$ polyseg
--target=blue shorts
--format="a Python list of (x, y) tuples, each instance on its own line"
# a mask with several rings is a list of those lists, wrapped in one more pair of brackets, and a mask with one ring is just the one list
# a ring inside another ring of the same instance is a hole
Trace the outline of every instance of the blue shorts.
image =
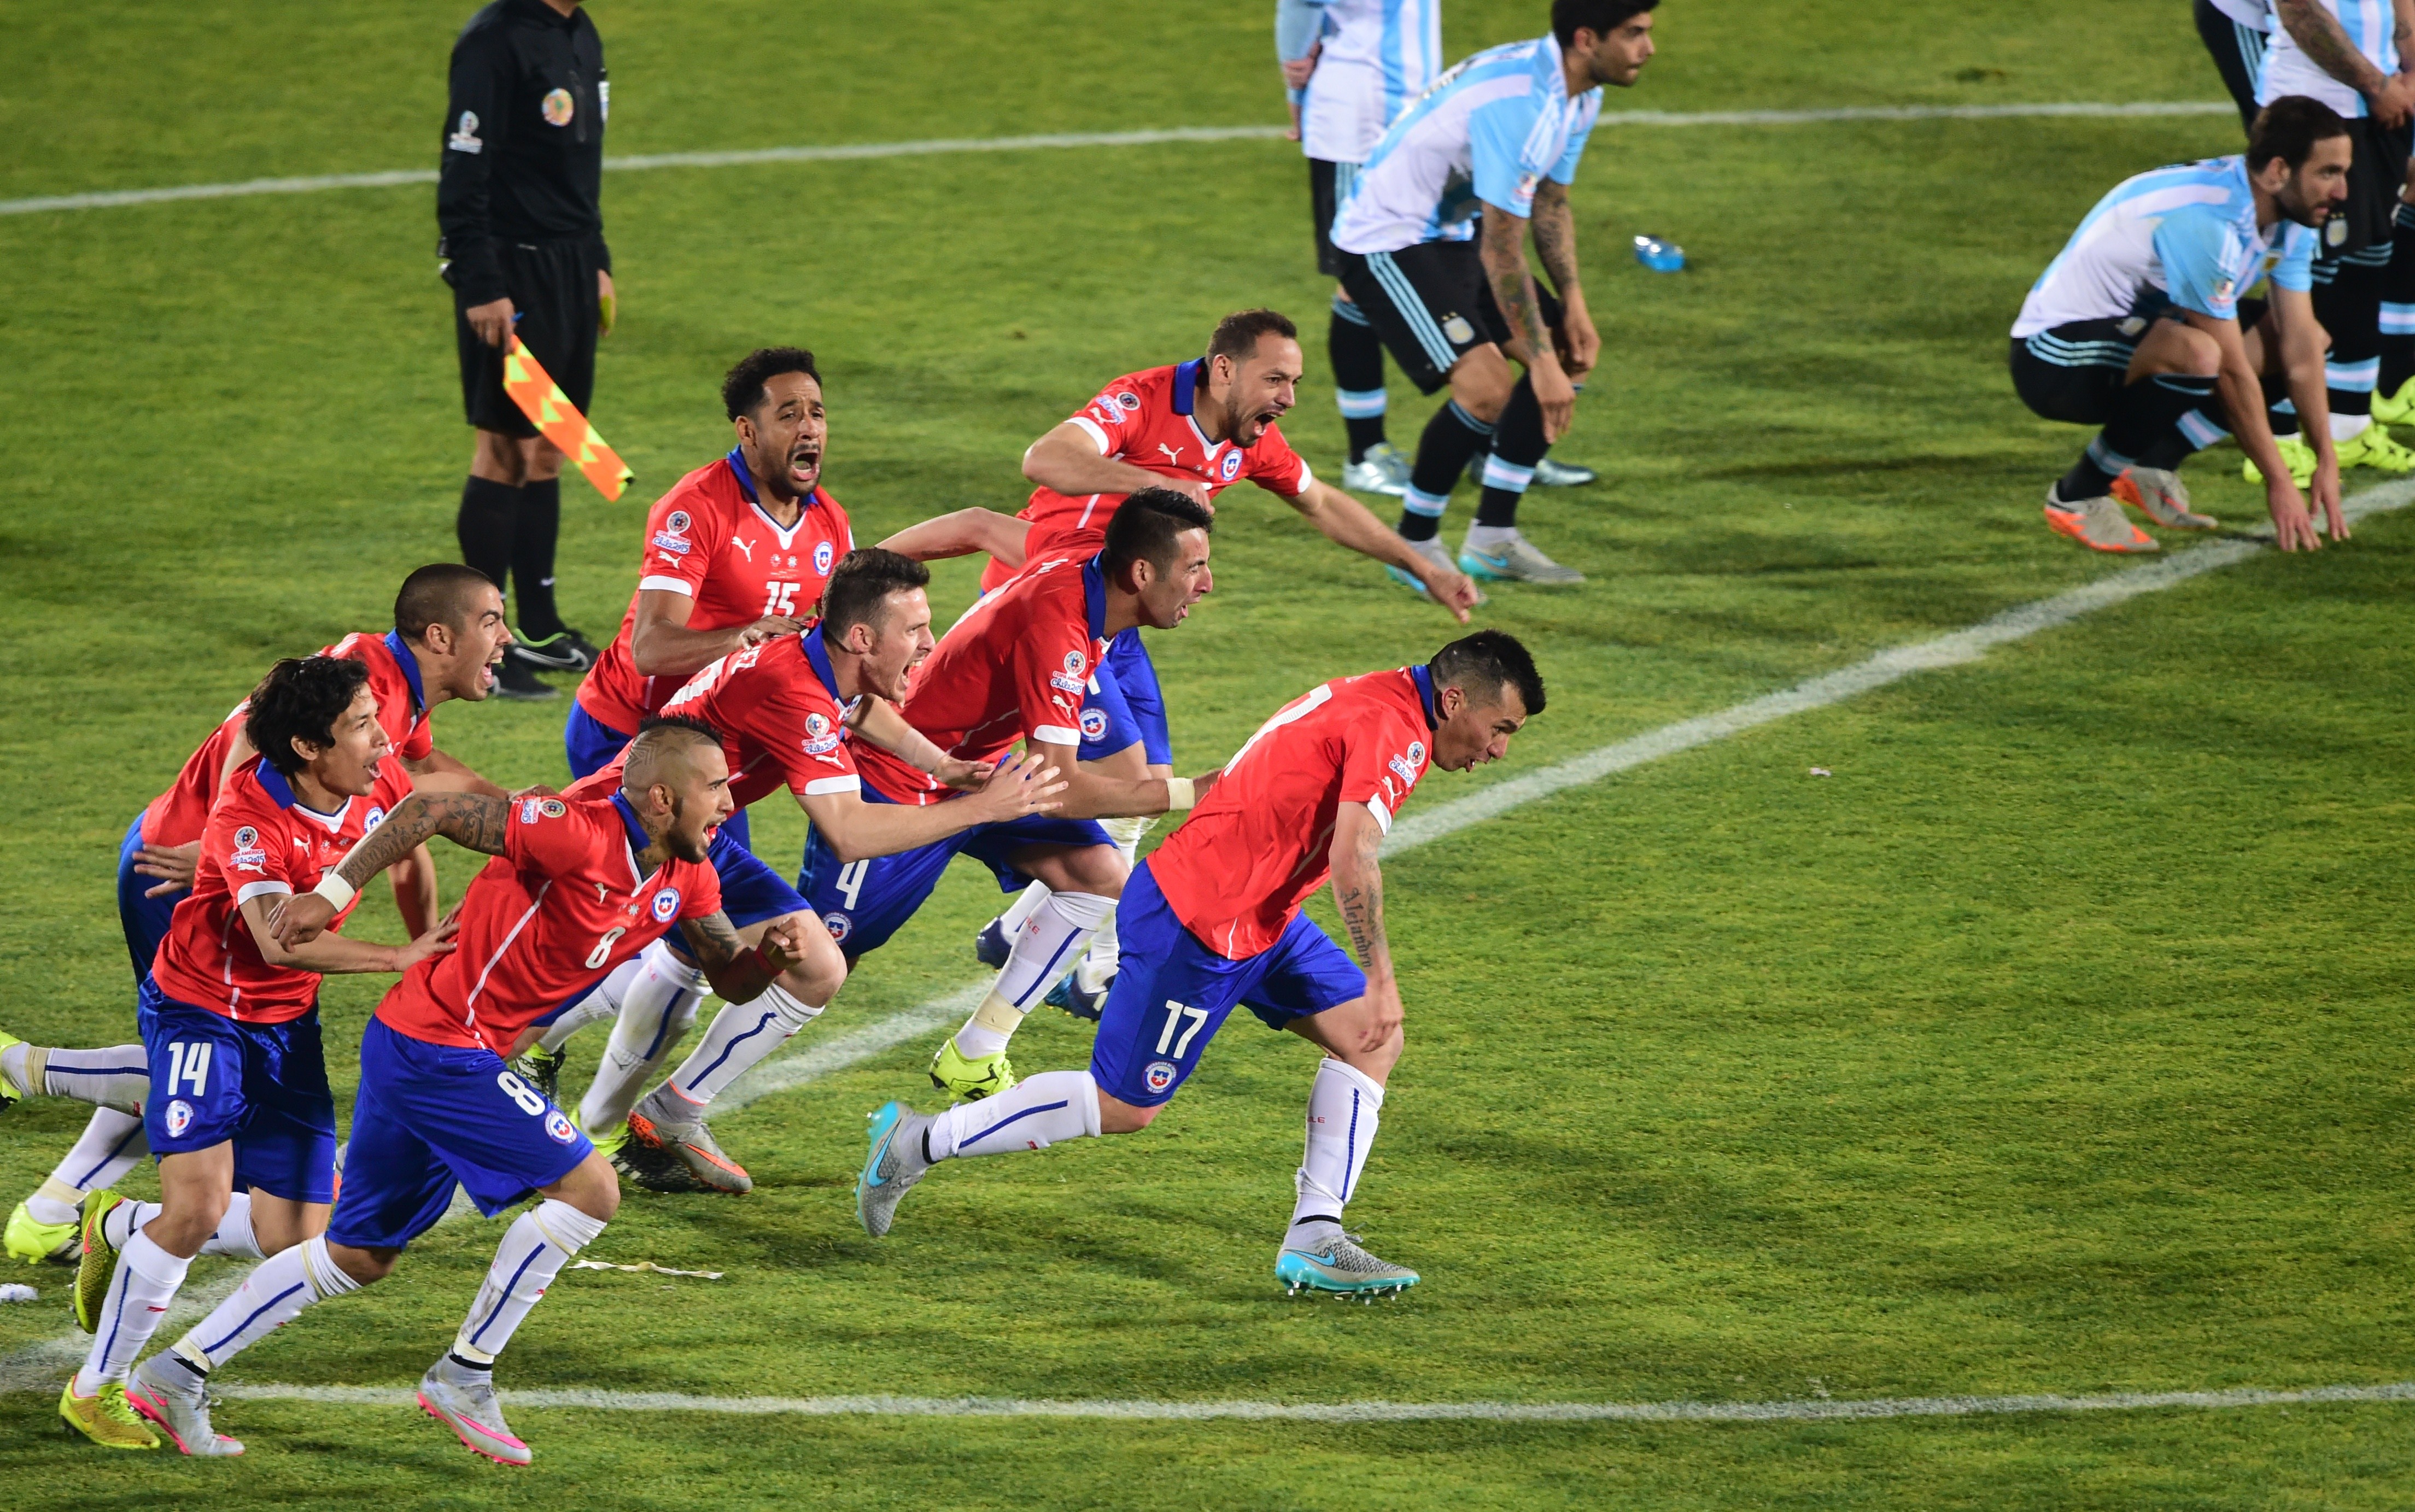
[(242, 1023), (165, 996), (147, 976), (138, 993), (138, 1023), (150, 1070), (152, 1094), (143, 1100), (144, 1131), (152, 1152), (162, 1157), (233, 1143), (235, 1185), (296, 1202), (323, 1203), (333, 1200), (336, 1124), (316, 1007), (298, 1018), (277, 1024)]
[(326, 1235), (328, 1241), (360, 1249), (399, 1249), (442, 1220), (458, 1181), (484, 1215), (493, 1217), (532, 1192), (560, 1181), (587, 1159), (594, 1147), (574, 1120), (510, 1070), (499, 1056), (486, 1049), (437, 1045), (407, 1037), (373, 1017), (362, 1040), (359, 1082), (341, 1193)]
[(1103, 759), (1142, 742), (1144, 738), (1112, 669), (1102, 665), (1094, 671), (1079, 719), (1080, 740), (1076, 758), (1085, 762)]
[[(808, 911), (810, 905), (789, 883), (746, 848), (742, 834), (733, 838), (733, 826), (726, 822), (710, 847), (708, 858), (717, 872), (725, 914), (735, 927), (742, 929), (765, 921)], [(693, 965), (695, 957), (681, 931), (676, 926), (663, 937), (669, 950)], [(742, 820), (743, 810), (732, 817)]]
[(128, 829), (121, 846), (117, 876), (119, 908), (124, 934), (138, 984), (147, 977), (158, 947), (168, 932), (174, 906), (189, 894), (189, 887), (153, 899), (143, 894), (160, 879), (137, 874), (133, 865), (142, 844), (142, 815), (139, 813)]
[[(583, 779), (609, 765), (634, 737), (611, 729), (594, 718), (574, 698), (564, 725), (563, 739), (569, 769), (574, 780)], [(745, 810), (740, 809), (721, 827), (723, 835), (733, 838), (741, 848), (751, 849), (751, 831)]]
[[(1033, 816), (975, 827), (913, 850), (842, 863), (816, 831), (810, 831), (798, 889), (850, 960), (879, 948), (908, 921), (934, 891), (950, 860), (962, 853), (992, 868), (1003, 891), (1018, 891), (1032, 879), (1016, 869), (1010, 859), (1018, 848), (1036, 844), (1075, 846), (1113, 845), (1097, 822)], [(866, 801), (887, 801), (867, 785), (862, 793)]]
[(1162, 693), (1153, 666), (1136, 628), (1123, 631), (1111, 641), (1101, 667), (1111, 670), (1142, 738), (1148, 764), (1171, 765), (1173, 759)]
[(1102, 1015), (1090, 1069), (1099, 1089), (1131, 1105), (1154, 1106), (1167, 1102), (1195, 1069), (1207, 1045), (1235, 1006), (1246, 1006), (1272, 1028), (1361, 997), (1367, 987), (1361, 969), (1305, 915), (1297, 915), (1273, 947), (1244, 961), (1227, 960), (1199, 942), (1176, 918), (1144, 861), (1128, 879), (1116, 913), (1122, 961)]

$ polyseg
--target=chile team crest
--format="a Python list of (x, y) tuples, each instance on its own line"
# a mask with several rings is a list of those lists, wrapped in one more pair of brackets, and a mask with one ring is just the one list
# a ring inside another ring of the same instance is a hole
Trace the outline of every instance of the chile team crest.
[(1220, 463), (1220, 471), (1222, 481), (1228, 484), (1234, 481), (1239, 473), (1243, 460), (1242, 453), (1237, 449), (1227, 453)]
[(666, 888), (659, 891), (653, 895), (650, 906), (652, 917), (659, 922), (668, 922), (678, 911), (681, 901), (681, 891), (675, 888)]

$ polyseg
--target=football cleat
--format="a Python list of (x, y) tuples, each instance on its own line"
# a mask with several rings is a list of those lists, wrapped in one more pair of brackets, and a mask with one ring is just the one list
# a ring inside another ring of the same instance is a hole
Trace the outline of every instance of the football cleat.
[(907, 1191), (928, 1173), (932, 1164), (922, 1158), (922, 1133), (932, 1120), (893, 1100), (869, 1115), (869, 1152), (855, 1190), (859, 1219), (871, 1237), (883, 1237), (891, 1230), (896, 1206)]
[[(0, 1074), (0, 1113), (5, 1113), (24, 1096), (13, 1085), (5, 1074)], [(22, 1040), (0, 1030), (0, 1053), (4, 1053), (9, 1048), (22, 1043)]]
[(545, 639), (533, 639), (520, 633), (506, 653), (508, 659), (518, 662), (532, 671), (584, 672), (592, 668), (598, 658), (598, 650), (578, 632), (566, 628)]
[(79, 1327), (85, 1333), (96, 1332), (98, 1318), (107, 1296), (118, 1254), (118, 1248), (109, 1242), (105, 1233), (105, 1220), (109, 1214), (128, 1200), (110, 1189), (91, 1192), (84, 1198), (81, 1219), (82, 1246), (74, 1293), (74, 1311)]
[(212, 1427), (205, 1380), (169, 1355), (155, 1355), (136, 1368), (124, 1394), (129, 1406), (158, 1426), (184, 1455), (198, 1457), (235, 1457), (245, 1453), (242, 1442), (217, 1433)]
[(1405, 495), (1413, 470), (1412, 460), (1388, 442), (1380, 442), (1366, 449), (1359, 461), (1346, 463), (1342, 471), (1342, 487), (1352, 491), (1379, 493), (1397, 497)]
[(2378, 424), (2395, 425), (2415, 422), (2415, 378), (2410, 378), (2392, 394), (2386, 396), (2377, 392), (2371, 402), (2371, 419)]
[(431, 1366), (424, 1376), (415, 1400), (426, 1413), (446, 1426), (473, 1452), (503, 1464), (527, 1465), (532, 1461), (532, 1450), (507, 1430), (488, 1370), (474, 1370), (458, 1366), (447, 1354)]
[(113, 1382), (104, 1383), (91, 1399), (76, 1396), (72, 1376), (59, 1398), (58, 1414), (68, 1427), (103, 1447), (123, 1450), (157, 1450), (160, 1443), (139, 1414), (128, 1404), (126, 1385)]
[(580, 1130), (587, 1134), (595, 1149), (616, 1162), (630, 1136), (630, 1131), (625, 1120), (606, 1132), (599, 1133), (579, 1124)]
[(558, 1102), (559, 1081), (567, 1059), (567, 1049), (548, 1051), (540, 1044), (532, 1044), (525, 1053), (509, 1060), (508, 1068), (524, 1082), (533, 1086), (549, 1101)]
[(1078, 968), (1069, 973), (1052, 988), (1043, 1000), (1047, 1005), (1060, 1009), (1078, 1018), (1093, 1023), (1100, 1021), (1114, 981), (1113, 975), (1095, 991), (1085, 989), (1079, 979), (1081, 974)]
[(2404, 475), (2415, 471), (2415, 453), (2394, 440), (2384, 424), (2371, 423), (2355, 436), (2335, 442), (2335, 450), (2341, 468), (2365, 467), (2394, 475)]
[(1546, 585), (1572, 585), (1585, 581), (1582, 573), (1553, 561), (1515, 531), (1508, 539), (1482, 551), (1464, 544), (1457, 560), (1459, 568), (1478, 580), (1507, 580)]
[(80, 1227), (75, 1220), (54, 1224), (38, 1222), (31, 1214), (27, 1203), (21, 1201), (11, 1211), (5, 1229), (6, 1254), (32, 1265), (52, 1262), (73, 1263), (78, 1257), (80, 1246)]
[[(2288, 435), (2275, 437), (2277, 450), (2293, 481), (2302, 489), (2310, 485), (2318, 466), (2318, 458), (2313, 449), (2298, 435)], [(2252, 459), (2242, 461), (2242, 475), (2249, 483), (2261, 484), (2264, 480), (2262, 472)]]
[[(1532, 478), (1534, 487), (1582, 487), (1598, 481), (1598, 474), (1591, 469), (1560, 461), (1547, 456), (1537, 462)], [(1483, 485), (1483, 467), (1490, 453), (1480, 453), (1471, 458), (1466, 474), (1469, 481), (1480, 488)]]
[(2117, 502), (2108, 495), (2067, 503), (2059, 497), (2059, 482), (2050, 488), (2043, 510), (2046, 522), (2052, 530), (2095, 550), (2115, 553), (2142, 553), (2159, 550), (2159, 544), (2129, 521)]
[(1275, 1275), (1292, 1295), (1305, 1290), (1368, 1297), (1386, 1293), (1396, 1295), (1419, 1281), (1418, 1272), (1376, 1258), (1358, 1246), (1358, 1235), (1344, 1234), (1335, 1225), (1326, 1227), (1322, 1240), (1293, 1247), (1288, 1245), (1279, 1252)]
[(543, 681), (528, 666), (507, 655), (495, 668), (494, 696), (512, 701), (546, 701), (557, 696), (559, 690)]
[(936, 1087), (966, 1101), (978, 1100), (1012, 1087), (1016, 1079), (1004, 1050), (979, 1058), (964, 1056), (952, 1035), (934, 1055), (929, 1074)]
[(1004, 926), (1004, 915), (992, 920), (977, 934), (974, 948), (976, 956), (982, 965), (993, 970), (1002, 970), (1011, 955), (1012, 944)]
[[(1454, 571), (1459, 570), (1439, 540), (1431, 538), (1425, 541), (1406, 542), (1410, 548), (1438, 566)], [(1423, 583), (1409, 573), (1397, 566), (1387, 564), (1386, 573), (1391, 578), (1423, 596), (1429, 596)], [(1489, 600), (1479, 591), (1475, 602), (1479, 605)]]
[(2158, 524), (2169, 529), (2218, 530), (2220, 521), (2194, 511), (2186, 487), (2176, 473), (2165, 470), (2134, 467), (2114, 480), (2110, 496), (2141, 510)]
[(641, 1147), (680, 1167), (695, 1185), (721, 1192), (742, 1195), (752, 1190), (751, 1175), (718, 1145), (706, 1123), (666, 1086), (650, 1095), (628, 1117), (630, 1139), (624, 1150), (632, 1153)]

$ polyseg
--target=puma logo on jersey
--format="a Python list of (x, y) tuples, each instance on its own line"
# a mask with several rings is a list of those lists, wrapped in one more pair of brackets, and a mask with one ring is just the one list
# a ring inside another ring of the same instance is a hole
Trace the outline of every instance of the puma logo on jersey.
[(752, 557), (752, 543), (742, 536), (733, 535), (730, 545), (740, 549), (751, 564)]
[(1165, 455), (1171, 463), (1178, 466), (1180, 447), (1171, 447), (1162, 442), (1156, 448)]

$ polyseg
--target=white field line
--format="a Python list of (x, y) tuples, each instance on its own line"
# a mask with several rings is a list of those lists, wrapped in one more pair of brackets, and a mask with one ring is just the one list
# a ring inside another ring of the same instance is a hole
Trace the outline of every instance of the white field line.
[[(90, 1337), (74, 1328), (0, 1356), (0, 1394), (32, 1391), (55, 1392), (83, 1362), (88, 1352)], [(239, 1263), (206, 1282), (183, 1289), (172, 1303), (159, 1327), (158, 1338), (170, 1340), (199, 1321), (237, 1288), (251, 1267), (251, 1263)], [(44, 1295), (39, 1307), (72, 1306), (73, 1271), (45, 1267), (36, 1283)]]
[[(1090, 133), (1075, 133), (641, 155), (606, 158), (605, 170), (618, 172), (849, 160), (971, 153), (1104, 147), (1282, 138), (1284, 128), (1270, 124)], [(1688, 112), (1605, 112), (1599, 125), (1669, 127), (2042, 117), (2141, 117), (2213, 115), (2234, 112), (2232, 104), (2212, 102), (2066, 102), (2004, 105), (1855, 107), (1800, 110)], [(0, 201), (0, 216), (124, 207), (170, 202), (430, 185), (439, 177), (434, 170), (396, 171), (259, 179), (224, 183), (89, 192)]]

